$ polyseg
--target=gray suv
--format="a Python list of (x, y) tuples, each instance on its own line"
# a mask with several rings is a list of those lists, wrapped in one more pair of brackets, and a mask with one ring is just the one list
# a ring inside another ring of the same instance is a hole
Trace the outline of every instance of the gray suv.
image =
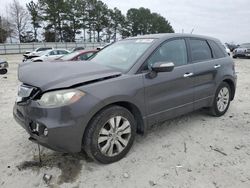
[(119, 160), (127, 154), (133, 143), (136, 133), (143, 134), (152, 125), (201, 108), (207, 108), (212, 115), (219, 117), (226, 113), (235, 95), (236, 81), (235, 67), (232, 60), (225, 51), (223, 46), (217, 39), (195, 35), (175, 34), (157, 34), (130, 38), (114, 43), (97, 53), (89, 62), (71, 63), (64, 62), (60, 63), (42, 63), (24, 64), (19, 67), (19, 79), (22, 83), (19, 89), (17, 98), (14, 108), (14, 116), (17, 121), (30, 135), (30, 140), (57, 151), (68, 152), (79, 152), (83, 149), (92, 158), (102, 163), (111, 163)]

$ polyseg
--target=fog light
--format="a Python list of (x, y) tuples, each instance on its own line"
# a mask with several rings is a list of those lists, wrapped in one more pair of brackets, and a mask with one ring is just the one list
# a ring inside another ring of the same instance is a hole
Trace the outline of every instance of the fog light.
[(43, 132), (44, 136), (48, 136), (48, 128), (45, 128)]

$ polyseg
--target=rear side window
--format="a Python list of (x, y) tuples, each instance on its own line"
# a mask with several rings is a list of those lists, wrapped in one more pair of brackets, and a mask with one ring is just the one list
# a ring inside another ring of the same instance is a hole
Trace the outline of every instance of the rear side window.
[(174, 66), (179, 66), (187, 64), (187, 53), (186, 44), (184, 39), (176, 39), (178, 40), (174, 40), (167, 42), (160, 47), (149, 59), (148, 62), (148, 66), (152, 66), (154, 64), (158, 62), (172, 62), (176, 65)]
[(207, 60), (212, 59), (212, 53), (210, 48), (208, 44), (205, 40), (194, 39), (190, 39), (190, 43), (192, 58), (193, 61), (203, 61)]
[(212, 49), (214, 57), (214, 58), (218, 59), (216, 58), (222, 58), (226, 56), (224, 51), (221, 49), (217, 43), (213, 41), (209, 41), (209, 43)]

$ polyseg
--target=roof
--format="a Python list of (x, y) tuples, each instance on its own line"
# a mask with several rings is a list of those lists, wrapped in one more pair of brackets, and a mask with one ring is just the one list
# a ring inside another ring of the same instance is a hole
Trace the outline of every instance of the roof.
[(218, 40), (218, 39), (211, 37), (200, 35), (190, 34), (174, 33), (162, 33), (158, 34), (154, 34), (144, 35), (133, 37), (127, 38), (130, 39), (134, 39), (147, 38), (145, 39), (149, 38), (162, 39), (166, 39), (176, 37), (187, 37), (202, 38), (212, 40)]

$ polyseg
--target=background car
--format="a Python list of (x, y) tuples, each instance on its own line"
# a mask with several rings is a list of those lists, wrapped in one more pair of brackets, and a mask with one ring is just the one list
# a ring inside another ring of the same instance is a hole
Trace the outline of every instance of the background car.
[(250, 43), (246, 43), (241, 45), (233, 51), (233, 58), (242, 57), (249, 57), (250, 59)]
[(225, 44), (230, 50), (232, 53), (237, 47), (238, 49), (239, 45), (226, 43)]
[(27, 52), (23, 55), (24, 57), (23, 61), (25, 61), (29, 59), (33, 59), (32, 58), (40, 56), (39, 54), (44, 51), (50, 50), (53, 48), (49, 47), (40, 47), (42, 48), (37, 48), (35, 51), (31, 52)]
[(0, 74), (6, 74), (7, 72), (7, 70), (8, 66), (9, 66), (7, 61), (3, 60), (0, 59)]
[(57, 61), (84, 61), (88, 59), (90, 57), (97, 52), (99, 51), (97, 50), (85, 50), (83, 51), (76, 51), (66, 55), (57, 59)]
[(73, 52), (78, 51), (85, 50), (85, 48), (83, 47), (77, 47), (73, 48), (69, 51)]
[(228, 49), (227, 45), (223, 45), (228, 55), (231, 56), (231, 52), (229, 48)]
[(63, 49), (56, 49), (52, 50), (48, 50), (43, 52), (40, 57), (36, 57), (31, 59), (32, 62), (37, 62), (52, 61), (57, 59), (65, 55), (71, 53), (67, 50)]

